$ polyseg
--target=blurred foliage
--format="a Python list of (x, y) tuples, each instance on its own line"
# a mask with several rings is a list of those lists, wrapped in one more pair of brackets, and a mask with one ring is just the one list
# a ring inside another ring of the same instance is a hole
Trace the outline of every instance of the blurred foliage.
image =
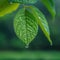
[(50, 13), (52, 16), (54, 20), (56, 13), (55, 9), (55, 5), (54, 0), (41, 0), (41, 1)]
[[(52, 51), (23, 51), (25, 52), (21, 51), (19, 52), (13, 51), (5, 51), (4, 53), (4, 50), (2, 54), (2, 50), (0, 53), (0, 59), (5, 60), (59, 60), (60, 58), (60, 52)], [(57, 55), (57, 56), (56, 57), (56, 55)], [(3, 56), (4, 56), (4, 57), (3, 58)]]
[(0, 0), (0, 17), (1, 17), (9, 13), (11, 13), (16, 10), (19, 6), (21, 4), (16, 3), (12, 4), (9, 3), (9, 0)]

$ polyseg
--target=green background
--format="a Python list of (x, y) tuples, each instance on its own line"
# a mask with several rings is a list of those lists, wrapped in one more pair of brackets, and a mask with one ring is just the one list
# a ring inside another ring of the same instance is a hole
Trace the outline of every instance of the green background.
[(34, 5), (39, 8), (46, 16), (47, 20), (49, 24), (51, 36), (51, 38), (53, 42), (53, 46), (50, 46), (50, 45), (47, 39), (44, 35), (40, 28), (39, 29), (38, 34), (35, 39), (31, 42), (29, 48), (27, 49), (25, 48), (25, 44), (18, 38), (17, 37), (15, 34), (13, 27), (13, 24), (14, 18), (16, 14), (21, 7), (21, 6), (15, 11), (13, 13), (9, 14), (5, 15), (7, 16), (1, 17), (0, 18), (0, 59), (3, 60), (1, 59), (10, 60), (46, 60), (50, 59), (51, 60), (56, 59), (60, 59), (60, 0), (55, 0), (56, 10), (56, 15), (55, 20), (53, 23), (52, 18), (50, 14), (43, 4), (42, 4), (38, 2)]

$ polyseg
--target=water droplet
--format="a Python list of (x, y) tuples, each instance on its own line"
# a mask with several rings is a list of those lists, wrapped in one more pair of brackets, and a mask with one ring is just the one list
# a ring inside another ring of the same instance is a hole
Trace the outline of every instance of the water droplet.
[(25, 47), (25, 48), (29, 48), (29, 47), (28, 43)]
[(11, 1), (10, 4), (13, 4)]

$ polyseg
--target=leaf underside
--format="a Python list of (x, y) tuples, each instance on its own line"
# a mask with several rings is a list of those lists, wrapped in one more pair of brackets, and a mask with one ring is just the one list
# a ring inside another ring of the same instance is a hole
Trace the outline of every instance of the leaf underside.
[(38, 30), (38, 25), (33, 15), (26, 9), (22, 8), (23, 9), (20, 9), (16, 16), (14, 20), (14, 28), (15, 32), (19, 39), (20, 38), (26, 45), (30, 45), (28, 44), (36, 37)]

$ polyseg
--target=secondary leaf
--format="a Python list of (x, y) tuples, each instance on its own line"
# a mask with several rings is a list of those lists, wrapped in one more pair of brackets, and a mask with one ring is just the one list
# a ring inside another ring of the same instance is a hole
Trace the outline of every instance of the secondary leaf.
[(40, 10), (33, 6), (31, 6), (30, 9), (31, 13), (35, 16), (36, 20), (38, 23), (43, 32), (49, 41), (52, 46), (52, 42), (50, 38), (50, 34), (48, 24), (46, 19), (42, 12)]
[(0, 0), (0, 17), (4, 16), (5, 15), (14, 11), (18, 8), (20, 4), (16, 3), (10, 4), (8, 0)]
[(11, 2), (15, 2), (27, 4), (33, 4), (37, 2), (39, 0), (10, 0)]
[(56, 14), (54, 1), (52, 0), (41, 0), (41, 1), (45, 6), (51, 14), (53, 18), (54, 18)]
[(20, 9), (16, 16), (14, 20), (14, 28), (15, 32), (19, 39), (20, 38), (26, 45), (30, 45), (28, 44), (36, 37), (38, 30), (38, 25), (34, 17), (28, 10), (29, 9), (25, 9), (24, 8)]

